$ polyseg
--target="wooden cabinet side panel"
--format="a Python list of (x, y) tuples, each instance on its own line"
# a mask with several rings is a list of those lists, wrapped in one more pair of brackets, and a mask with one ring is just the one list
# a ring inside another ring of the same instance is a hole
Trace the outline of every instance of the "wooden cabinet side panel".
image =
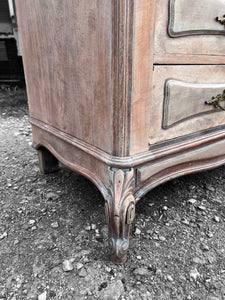
[(33, 136), (33, 140), (36, 147), (43, 146), (47, 149), (65, 166), (85, 176), (95, 184), (99, 189), (102, 192), (103, 196), (107, 196), (107, 188), (109, 185), (108, 167), (105, 163), (94, 157), (85, 151), (82, 150), (62, 139), (33, 125), (32, 128)]
[(100, 1), (96, 0), (87, 1), (71, 0), (40, 0), (36, 1), (18, 0), (16, 4), (19, 22), (19, 26), (29, 101), (30, 115), (33, 117), (106, 151), (111, 154), (113, 148), (112, 117), (111, 56), (112, 32), (111, 1), (105, 0)]

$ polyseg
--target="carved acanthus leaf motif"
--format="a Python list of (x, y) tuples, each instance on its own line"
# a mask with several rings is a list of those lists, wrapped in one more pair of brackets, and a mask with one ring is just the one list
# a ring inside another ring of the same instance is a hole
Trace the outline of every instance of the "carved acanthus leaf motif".
[(110, 172), (110, 188), (109, 195), (106, 200), (105, 207), (106, 215), (109, 227), (109, 243), (111, 250), (111, 255), (115, 256), (114, 260), (122, 261), (124, 259), (127, 250), (129, 246), (129, 235), (130, 225), (134, 219), (135, 213), (135, 200), (133, 194), (132, 194), (134, 186), (134, 176), (133, 169), (129, 170), (116, 169), (112, 169)]

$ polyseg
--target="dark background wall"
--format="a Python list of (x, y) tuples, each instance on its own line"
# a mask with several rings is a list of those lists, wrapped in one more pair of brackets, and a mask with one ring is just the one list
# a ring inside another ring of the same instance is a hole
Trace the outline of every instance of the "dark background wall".
[(0, 83), (5, 81), (14, 82), (24, 82), (24, 77), (22, 59), (19, 49), (19, 43), (18, 28), (16, 20), (16, 16), (15, 7), (13, 1), (11, 7), (14, 9), (10, 11), (9, 3), (8, 0), (0, 0)]

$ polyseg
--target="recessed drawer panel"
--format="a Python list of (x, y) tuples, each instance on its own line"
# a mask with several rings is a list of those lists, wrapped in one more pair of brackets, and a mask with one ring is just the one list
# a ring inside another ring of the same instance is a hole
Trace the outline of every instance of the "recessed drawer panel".
[[(156, 13), (155, 30), (156, 32), (154, 57), (155, 63), (179, 63), (181, 64), (188, 63), (192, 64), (197, 63), (205, 64), (212, 63), (212, 59), (214, 59), (216, 64), (219, 63), (225, 63), (225, 55), (224, 51), (225, 47), (225, 18), (223, 17), (225, 14), (225, 0), (156, 0)], [(215, 57), (206, 57), (211, 55)], [(175, 62), (178, 58), (179, 62)]]
[[(193, 133), (202, 131), (225, 124), (225, 111), (221, 110), (218, 106), (224, 107), (225, 103), (223, 94), (225, 89), (225, 66), (155, 66), (153, 76), (153, 88), (151, 106), (151, 115), (150, 144), (154, 144), (160, 142)], [(220, 98), (220, 102), (217, 101), (217, 108), (213, 105), (205, 104), (206, 101), (210, 102), (213, 97), (217, 97), (214, 101)]]
[(222, 17), (225, 13), (225, 5), (224, 0), (170, 0), (169, 15), (169, 19), (168, 32), (171, 37), (186, 36), (191, 36), (196, 34), (205, 35), (210, 35), (214, 34), (219, 35), (225, 35), (224, 25), (222, 20), (216, 19)]
[[(209, 105), (206, 105), (205, 101), (212, 99), (212, 95), (216, 95), (215, 96), (224, 94), (225, 87), (225, 83), (218, 84), (214, 83), (203, 84), (195, 83), (189, 83), (171, 79), (169, 79), (165, 84), (164, 102), (163, 109), (163, 120), (162, 127), (166, 129), (186, 120), (189, 118), (193, 118), (209, 113), (218, 112), (218, 109), (215, 109), (215, 106), (221, 105), (221, 102), (209, 103)], [(216, 100), (219, 98), (217, 96)]]

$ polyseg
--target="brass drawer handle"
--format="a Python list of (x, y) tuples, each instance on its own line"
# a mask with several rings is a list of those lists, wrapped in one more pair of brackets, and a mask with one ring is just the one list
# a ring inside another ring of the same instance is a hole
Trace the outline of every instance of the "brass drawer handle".
[(225, 16), (224, 14), (222, 18), (218, 17), (216, 17), (216, 21), (220, 22), (222, 25), (225, 25)]
[(220, 94), (215, 97), (214, 95), (211, 100), (207, 101), (205, 101), (205, 104), (212, 105), (216, 108), (218, 108), (225, 111), (225, 107), (224, 109), (220, 104), (221, 101), (225, 101), (225, 91), (224, 89), (223, 94)]

